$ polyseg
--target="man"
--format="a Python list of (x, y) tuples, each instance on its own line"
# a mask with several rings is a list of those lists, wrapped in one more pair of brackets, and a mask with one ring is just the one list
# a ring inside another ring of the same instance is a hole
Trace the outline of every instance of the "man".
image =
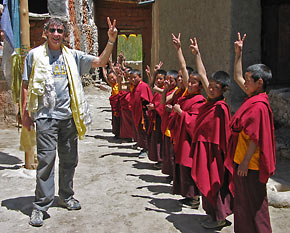
[(88, 73), (91, 68), (101, 67), (106, 65), (111, 54), (114, 43), (117, 37), (116, 20), (112, 23), (108, 17), (107, 20), (109, 29), (108, 34), (109, 40), (102, 54), (98, 57), (89, 55), (77, 50), (72, 50), (63, 45), (63, 40), (67, 32), (67, 26), (65, 22), (58, 18), (50, 18), (44, 27), (44, 33), (48, 39), (45, 44), (31, 50), (27, 55), (24, 66), (23, 83), (23, 100), (22, 104), (23, 118), (23, 126), (29, 129), (36, 121), (37, 149), (38, 165), (36, 179), (35, 201), (29, 223), (33, 226), (43, 226), (43, 213), (47, 211), (54, 201), (54, 166), (57, 148), (59, 159), (59, 205), (70, 210), (77, 210), (81, 209), (81, 205), (77, 200), (73, 198), (74, 193), (73, 188), (73, 176), (78, 162), (77, 141), (77, 135), (80, 139), (85, 135), (86, 129), (86, 125), (91, 121), (80, 78), (80, 74)]

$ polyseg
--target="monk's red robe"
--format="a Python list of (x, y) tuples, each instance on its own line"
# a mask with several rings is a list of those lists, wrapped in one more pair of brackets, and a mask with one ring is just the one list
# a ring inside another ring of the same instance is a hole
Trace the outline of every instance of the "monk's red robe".
[(192, 158), (190, 155), (191, 142), (191, 138), (190, 134), (195, 128), (195, 121), (198, 115), (198, 109), (205, 103), (205, 99), (202, 95), (198, 94), (199, 95), (194, 94), (192, 95), (186, 95), (178, 99), (177, 104), (179, 104), (182, 110), (181, 117), (176, 112), (172, 112), (169, 117), (169, 122), (168, 127), (172, 133), (172, 138), (174, 143), (175, 159), (175, 163), (188, 167), (192, 168)]
[(158, 109), (160, 109), (161, 99), (161, 94), (159, 93), (155, 93), (151, 102), (154, 106), (155, 109), (148, 112), (149, 119), (148, 138), (148, 157), (151, 161), (160, 162), (162, 161), (161, 155), (162, 141), (161, 122), (161, 118), (157, 110)]
[(190, 152), (191, 144), (192, 140), (190, 134), (195, 128), (195, 121), (197, 117), (198, 113), (198, 109), (205, 103), (205, 98), (201, 95), (197, 94), (188, 95), (186, 90), (183, 96), (178, 99), (177, 104), (179, 104), (182, 110), (181, 117), (177, 112), (172, 112), (169, 117), (169, 123), (168, 127), (172, 133), (172, 138), (174, 143), (175, 161), (175, 166), (173, 180), (173, 194), (178, 194), (190, 199), (200, 194), (191, 176), (192, 157), (190, 156)]
[(137, 133), (137, 140), (138, 146), (147, 150), (148, 148), (148, 136), (147, 131), (149, 122), (148, 118), (148, 114), (146, 105), (151, 102), (152, 98), (153, 98), (151, 90), (148, 85), (148, 84), (142, 81), (140, 81), (138, 85), (132, 90), (131, 94), (130, 105), (130, 109), (132, 113), (133, 119)]
[[(161, 115), (162, 122), (161, 123), (161, 130), (164, 135), (168, 126), (169, 120), (169, 115), (172, 113), (165, 110), (165, 105), (161, 105), (159, 110), (157, 111), (160, 111)], [(182, 96), (183, 92), (179, 87), (174, 94), (172, 101), (166, 104), (171, 104), (173, 107), (176, 102), (177, 104), (178, 99)], [(171, 94), (172, 94), (173, 91), (175, 91), (175, 88), (167, 93), (167, 96)]]
[(229, 120), (230, 122), (230, 113), (228, 105), (222, 100), (216, 101), (209, 101), (199, 108), (199, 114), (196, 120), (196, 129), (192, 139), (191, 154), (193, 156), (192, 171), (192, 177), (201, 193), (211, 204), (214, 207), (216, 207), (218, 195), (224, 183), (224, 180), (226, 169), (224, 165), (224, 161), (227, 154), (227, 145), (230, 135)]
[(229, 156), (226, 162), (226, 165), (233, 175), (233, 159), (235, 152), (238, 140), (239, 133), (243, 130), (255, 143), (260, 148), (259, 173), (259, 179), (261, 183), (267, 183), (269, 177), (274, 174), (276, 161), (275, 146), (274, 126), (273, 119), (273, 114), (269, 104), (269, 100), (267, 94), (263, 93), (254, 96), (246, 99), (234, 115), (230, 122), (230, 126), (232, 134), (230, 139), (229, 148)]
[[(262, 232), (268, 233), (272, 232), (268, 207), (266, 184), (270, 176), (274, 174), (276, 161), (275, 152), (275, 142), (273, 116), (269, 103), (268, 96), (264, 93), (260, 93), (260, 94), (247, 98), (235, 114), (231, 120), (230, 125), (232, 132), (229, 147), (230, 155), (226, 162), (226, 165), (233, 175), (234, 179), (230, 188), (235, 191), (234, 208), (235, 232)], [(246, 177), (242, 177), (237, 174), (238, 165), (235, 165), (233, 170), (233, 160), (238, 140), (239, 133), (243, 130), (257, 146), (258, 144), (260, 150), (259, 157), (259, 170), (248, 170), (248, 173)]]
[[(160, 107), (161, 117), (161, 130), (163, 135), (162, 156), (162, 168), (161, 170), (163, 174), (166, 174), (173, 177), (175, 168), (175, 158), (173, 145), (169, 129), (168, 130), (169, 116), (172, 113), (166, 111), (165, 105), (161, 105)], [(180, 89), (173, 89), (167, 93), (167, 96), (171, 94), (174, 90), (175, 92), (172, 100), (169, 104), (174, 105), (182, 95), (183, 91)]]
[(136, 129), (137, 129), (140, 122), (143, 124), (145, 123), (141, 121), (145, 118), (143, 117), (145, 117), (143, 113), (144, 107), (144, 102), (150, 103), (152, 99), (153, 98), (152, 93), (147, 83), (140, 81), (140, 83), (133, 89), (131, 93), (130, 106), (130, 110), (132, 111), (133, 119)]
[(119, 93), (113, 93), (109, 98), (110, 103), (112, 111), (112, 131), (114, 135), (119, 137), (120, 131), (120, 108), (119, 97)]
[(119, 93), (120, 111), (120, 137), (123, 138), (131, 138), (136, 139), (136, 131), (135, 126), (133, 122), (133, 119), (131, 110), (129, 108), (130, 96), (131, 96), (130, 92), (126, 91), (122, 91)]

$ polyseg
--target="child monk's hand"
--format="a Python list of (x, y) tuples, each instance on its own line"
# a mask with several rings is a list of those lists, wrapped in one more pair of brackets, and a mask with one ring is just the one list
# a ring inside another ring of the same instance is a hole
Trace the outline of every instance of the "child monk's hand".
[(151, 111), (155, 109), (155, 107), (153, 103), (150, 103), (146, 105), (149, 111)]
[(175, 104), (173, 107), (173, 111), (179, 114), (180, 116), (182, 114), (182, 110), (179, 104)]
[(160, 60), (159, 64), (155, 65), (154, 70), (154, 72), (156, 72), (161, 69), (161, 68), (163, 64), (162, 60), (161, 62)]
[(148, 77), (151, 78), (151, 74), (150, 67), (151, 66), (147, 65), (145, 71)]
[(182, 34), (179, 33), (177, 38), (172, 32), (172, 39), (174, 46), (176, 49), (177, 50), (181, 47), (180, 36)]
[(170, 104), (166, 104), (165, 109), (167, 112), (172, 112), (172, 110), (173, 106)]
[(238, 40), (234, 42), (235, 52), (236, 55), (239, 56), (241, 55), (243, 47), (243, 44), (246, 37), (246, 34), (244, 34), (242, 39), (241, 40), (241, 35), (239, 31), (238, 33)]
[(248, 170), (249, 162), (246, 162), (244, 159), (238, 167), (237, 174), (240, 176), (247, 176), (248, 172)]
[(190, 47), (190, 48), (192, 52), (192, 54), (196, 55), (199, 54), (199, 50), (197, 40), (195, 36), (194, 39), (190, 39), (190, 44), (191, 42)]
[(119, 77), (124, 75), (124, 74), (121, 68), (119, 67), (121, 66), (116, 66), (115, 65), (114, 70), (117, 76), (119, 76)]

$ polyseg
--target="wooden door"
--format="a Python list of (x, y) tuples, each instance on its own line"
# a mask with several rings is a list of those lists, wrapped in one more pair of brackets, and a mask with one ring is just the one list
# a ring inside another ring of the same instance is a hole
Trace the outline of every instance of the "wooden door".
[[(125, 31), (127, 30), (134, 34), (142, 34), (142, 40), (143, 68), (142, 73), (145, 69), (146, 65), (150, 64), (151, 60), (152, 29), (152, 4), (144, 5), (138, 5), (138, 3), (133, 1), (132, 2), (128, 1), (125, 2), (115, 1), (95, 0), (95, 21), (98, 28), (99, 41), (99, 52), (102, 52), (106, 44), (108, 39), (107, 34), (108, 27), (107, 26), (106, 17), (109, 16), (111, 20), (116, 19), (117, 21), (117, 27), (119, 31)], [(113, 52), (113, 59), (115, 62), (117, 55), (117, 50), (116, 45)], [(146, 79), (144, 75), (142, 76)]]

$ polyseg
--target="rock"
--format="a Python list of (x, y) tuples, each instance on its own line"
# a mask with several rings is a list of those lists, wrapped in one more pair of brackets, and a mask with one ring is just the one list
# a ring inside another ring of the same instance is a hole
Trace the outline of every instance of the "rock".
[(290, 184), (284, 181), (276, 179), (277, 180), (269, 179), (267, 186), (268, 204), (271, 206), (278, 208), (289, 208), (290, 206)]

